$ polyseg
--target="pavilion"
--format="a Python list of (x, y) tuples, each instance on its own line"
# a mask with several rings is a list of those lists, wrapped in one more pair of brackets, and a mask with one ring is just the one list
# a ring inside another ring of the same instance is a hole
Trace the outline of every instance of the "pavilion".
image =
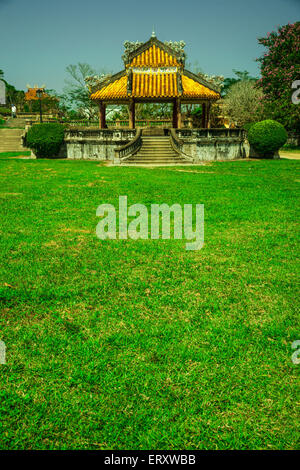
[(102, 129), (106, 128), (106, 104), (129, 105), (129, 128), (135, 129), (135, 103), (164, 102), (173, 103), (173, 111), (172, 128), (182, 128), (181, 109), (181, 104), (197, 104), (202, 105), (202, 128), (209, 128), (210, 109), (211, 104), (220, 98), (220, 94), (217, 88), (205, 80), (185, 69), (185, 54), (183, 50), (184, 43), (164, 43), (158, 40), (153, 32), (149, 41), (142, 43), (125, 43), (125, 53), (123, 57), (125, 69), (109, 78), (99, 86), (92, 90), (91, 99), (97, 101), (99, 108), (99, 127)]

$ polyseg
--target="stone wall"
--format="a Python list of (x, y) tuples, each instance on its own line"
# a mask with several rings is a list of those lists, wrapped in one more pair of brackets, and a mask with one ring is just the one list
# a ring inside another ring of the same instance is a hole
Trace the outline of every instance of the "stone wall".
[(249, 146), (246, 141), (244, 131), (240, 129), (177, 129), (176, 132), (178, 138), (183, 142), (182, 151), (187, 155), (192, 157), (195, 163), (199, 161), (232, 160), (249, 157)]
[(134, 138), (136, 134), (136, 130), (122, 129), (109, 129), (73, 128), (65, 131), (66, 156), (70, 159), (105, 160), (114, 161), (115, 149), (124, 145)]
[[(178, 138), (183, 142), (182, 151), (187, 155), (193, 158), (194, 163), (200, 161), (231, 160), (249, 157), (249, 147), (245, 138), (245, 131), (238, 129), (177, 129), (176, 132)], [(131, 141), (136, 136), (136, 130), (124, 129), (75, 128), (71, 128), (65, 131), (65, 136), (66, 156), (70, 159), (76, 159), (103, 160), (114, 161), (115, 155), (115, 149), (124, 145)]]

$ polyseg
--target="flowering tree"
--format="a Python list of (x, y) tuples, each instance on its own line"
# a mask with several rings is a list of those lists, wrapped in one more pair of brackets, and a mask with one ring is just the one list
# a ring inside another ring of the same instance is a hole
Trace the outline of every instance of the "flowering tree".
[(262, 78), (258, 81), (258, 85), (262, 88), (264, 95), (263, 101), (265, 106), (266, 111), (272, 118), (277, 120), (283, 124), (287, 129), (300, 129), (300, 106), (292, 103), (292, 95), (293, 91), (292, 86), (293, 82), (300, 78), (300, 21), (277, 28), (278, 30), (267, 34), (267, 36), (259, 39), (259, 43), (268, 49), (266, 53), (257, 60), (261, 65), (261, 72)]
[(263, 92), (255, 87), (255, 82), (248, 80), (235, 82), (230, 88), (223, 100), (223, 111), (227, 117), (229, 117), (232, 122), (239, 126), (243, 126), (246, 124), (258, 121), (263, 118), (263, 110), (260, 103), (263, 98)]

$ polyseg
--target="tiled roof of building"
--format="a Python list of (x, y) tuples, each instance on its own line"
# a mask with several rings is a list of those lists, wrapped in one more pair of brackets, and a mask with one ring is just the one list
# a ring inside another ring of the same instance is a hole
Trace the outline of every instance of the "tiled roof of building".
[(145, 73), (133, 73), (132, 82), (132, 90), (131, 97), (143, 98), (174, 97), (178, 96), (177, 79), (177, 73), (151, 73), (153, 74)]
[(220, 97), (219, 93), (218, 93), (203, 85), (189, 77), (184, 74), (182, 76), (182, 84), (183, 92), (182, 97), (191, 98), (215, 99), (219, 99)]
[[(25, 100), (28, 101), (35, 100), (39, 99), (36, 93), (39, 88), (35, 88), (37, 87), (33, 88), (28, 88), (28, 90), (29, 91), (25, 92)], [(48, 96), (47, 93), (44, 92), (42, 98), (44, 98)]]
[(127, 89), (127, 75), (125, 75), (120, 78), (116, 80), (104, 87), (97, 91), (91, 95), (91, 99), (99, 100), (120, 98), (128, 98)]
[(128, 75), (125, 75), (92, 94), (91, 98), (95, 100), (102, 100), (125, 99), (130, 97), (137, 98), (169, 98), (181, 96), (184, 98), (199, 99), (217, 99), (220, 97), (218, 93), (208, 88), (184, 74), (182, 76), (182, 93), (179, 92), (177, 84), (177, 73), (132, 73), (132, 92), (129, 96), (127, 92)]
[(154, 44), (153, 45), (138, 55), (133, 58), (129, 66), (136, 67), (155, 67), (180, 66), (175, 56), (171, 55)]

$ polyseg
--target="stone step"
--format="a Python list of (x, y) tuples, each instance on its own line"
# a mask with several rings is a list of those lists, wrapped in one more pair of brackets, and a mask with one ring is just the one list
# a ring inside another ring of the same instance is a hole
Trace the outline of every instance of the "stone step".
[(148, 163), (163, 162), (168, 163), (175, 162), (179, 162), (183, 160), (179, 159), (172, 158), (168, 159), (149, 159), (137, 158), (135, 159), (131, 159), (127, 161), (130, 162), (143, 162)]
[(170, 142), (169, 138), (165, 139), (166, 138), (160, 139), (156, 139), (150, 138), (152, 139), (147, 139), (143, 138), (142, 141), (144, 143), (170, 143)]
[(142, 143), (141, 147), (138, 152), (125, 161), (124, 162), (125, 165), (143, 165), (147, 166), (156, 165), (175, 165), (188, 163), (173, 149), (169, 136), (142, 136)]
[(153, 160), (184, 160), (179, 156), (175, 155), (163, 156), (148, 156), (138, 155), (138, 154), (131, 157), (130, 160), (146, 160), (144, 161)]
[(11, 118), (6, 121), (6, 125), (10, 126), (11, 127), (21, 127), (25, 128), (25, 126), (26, 122), (24, 118)]
[(186, 161), (179, 161), (175, 160), (177, 161), (167, 161), (169, 162), (163, 161), (151, 161), (153, 162), (147, 161), (149, 162), (141, 161), (128, 161), (124, 162), (124, 165), (130, 165), (134, 166), (135, 165), (152, 166), (156, 166), (171, 165), (169, 166), (176, 165), (181, 165), (190, 164)]
[(157, 144), (145, 144), (140, 148), (155, 149), (168, 149), (173, 148), (169, 146), (171, 145), (165, 144), (161, 144), (163, 145)]
[(149, 152), (140, 152), (136, 154), (137, 156), (152, 157), (177, 157), (178, 155), (174, 152), (155, 152), (151, 151)]
[(4, 147), (0, 146), (0, 152), (18, 151), (28, 151), (31, 149), (24, 148), (26, 147), (16, 146), (10, 146)]
[(21, 139), (22, 134), (13, 134), (15, 135), (9, 134), (2, 134), (1, 132), (0, 137), (0, 141), (2, 141), (8, 139)]
[[(7, 129), (0, 129), (0, 152), (16, 152), (27, 151), (27, 149), (22, 146), (22, 138), (21, 138), (24, 131), (23, 129), (9, 129), (5, 128)], [(10, 120), (15, 123), (16, 120)]]

